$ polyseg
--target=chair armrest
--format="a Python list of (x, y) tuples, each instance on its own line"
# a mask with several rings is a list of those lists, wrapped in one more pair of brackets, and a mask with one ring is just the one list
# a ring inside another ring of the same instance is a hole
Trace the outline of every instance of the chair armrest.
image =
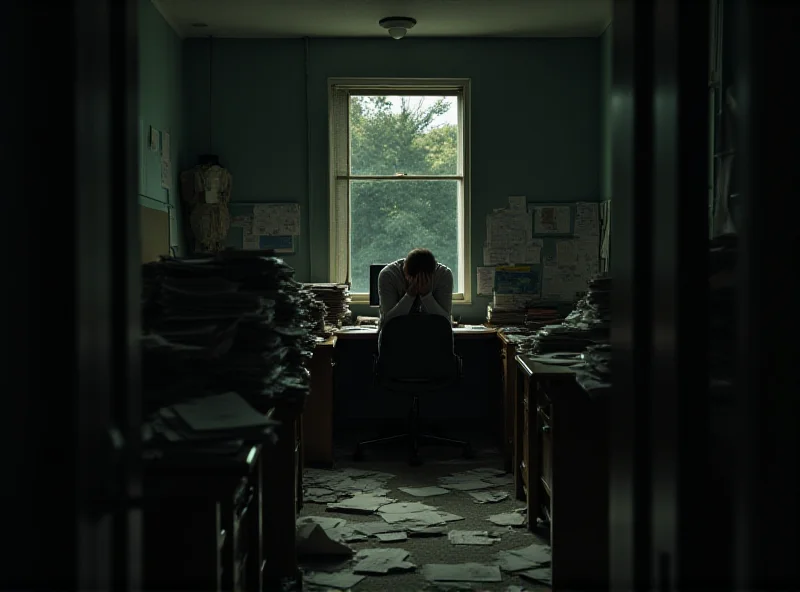
[(378, 354), (373, 354), (373, 386), (377, 386), (379, 377), (379, 358)]
[(458, 378), (461, 379), (463, 376), (463, 360), (460, 356), (456, 355), (457, 373)]

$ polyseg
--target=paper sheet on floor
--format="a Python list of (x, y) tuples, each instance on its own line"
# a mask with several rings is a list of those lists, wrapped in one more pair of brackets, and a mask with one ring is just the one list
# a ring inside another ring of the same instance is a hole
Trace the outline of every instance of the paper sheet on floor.
[(501, 570), (511, 572), (518, 572), (538, 568), (551, 561), (551, 552), (549, 546), (534, 543), (526, 547), (511, 550), (501, 551), (496, 555), (496, 563)]
[(430, 497), (437, 496), (449, 493), (449, 490), (440, 487), (432, 486), (427, 487), (400, 487), (399, 490), (415, 497)]
[(469, 481), (460, 481), (442, 482), (442, 487), (449, 489), (460, 491), (470, 491), (490, 488), (494, 485), (478, 480), (473, 480)]
[(305, 524), (312, 523), (318, 524), (325, 530), (336, 528), (343, 526), (346, 522), (344, 519), (335, 517), (313, 516), (307, 516), (297, 519), (296, 524), (298, 527)]
[(495, 524), (501, 526), (522, 526), (526, 523), (526, 518), (524, 514), (517, 512), (510, 512), (490, 516), (486, 519)]
[(404, 528), (400, 525), (394, 525), (383, 522), (374, 521), (376, 522), (369, 522), (353, 523), (352, 526), (354, 531), (370, 536), (374, 536), (378, 534), (397, 532), (403, 532)]
[(472, 497), (475, 502), (480, 504), (501, 502), (509, 497), (508, 492), (496, 491), (469, 491), (468, 494)]
[(387, 523), (391, 524), (406, 523), (410, 526), (414, 527), (439, 525), (464, 519), (463, 517), (445, 512), (428, 510), (428, 511), (415, 512), (403, 514), (379, 514)]
[(456, 545), (492, 545), (500, 539), (490, 535), (490, 533), (486, 531), (482, 531), (450, 530), (448, 533), (448, 539), (451, 544)]
[(311, 572), (307, 574), (303, 578), (305, 582), (318, 586), (340, 590), (348, 590), (362, 581), (366, 577), (362, 575), (357, 575), (348, 571), (341, 571), (339, 572)]
[(336, 511), (350, 513), (355, 513), (368, 514), (376, 511), (383, 506), (395, 502), (395, 499), (382, 496), (376, 496), (365, 494), (357, 494), (350, 498), (333, 503), (327, 505), (327, 511)]
[(353, 550), (349, 547), (341, 542), (334, 540), (319, 524), (310, 522), (300, 526), (297, 531), (296, 546), (298, 556), (348, 556), (353, 554)]
[(393, 532), (389, 533), (380, 533), (375, 536), (380, 541), (386, 543), (390, 543), (403, 541), (407, 540), (408, 536), (405, 532)]
[(496, 566), (473, 563), (465, 563), (461, 564), (429, 564), (423, 566), (423, 575), (426, 580), (433, 582), (498, 582), (502, 581), (502, 577), (499, 568)]
[(355, 558), (357, 562), (353, 569), (354, 573), (361, 574), (386, 574), (401, 571), (409, 571), (417, 568), (414, 564), (407, 560), (410, 554), (408, 551), (398, 548), (373, 548), (371, 549), (364, 549), (358, 552)]
[(418, 502), (399, 502), (390, 504), (380, 507), (379, 512), (381, 514), (405, 514), (416, 513), (424, 511), (433, 511), (437, 508)]
[(552, 586), (552, 575), (551, 568), (547, 567), (548, 568), (537, 568), (519, 572), (516, 574), (525, 579), (548, 586)]

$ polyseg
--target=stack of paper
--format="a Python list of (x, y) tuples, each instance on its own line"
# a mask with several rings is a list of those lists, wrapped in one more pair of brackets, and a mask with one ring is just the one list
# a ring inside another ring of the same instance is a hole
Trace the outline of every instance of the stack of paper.
[[(143, 266), (144, 284), (142, 366), (144, 409), (146, 416), (154, 414), (156, 423), (173, 421), (158, 411), (165, 407), (177, 414), (191, 432), (218, 431), (228, 428), (210, 427), (213, 422), (242, 420), (242, 399), (264, 414), (280, 399), (294, 405), (302, 405), (308, 392), (308, 376), (303, 364), (313, 349), (315, 339), (309, 330), (313, 325), (310, 315), (311, 294), (303, 292), (293, 278), (294, 270), (278, 258), (223, 252), (214, 257), (187, 259), (169, 258)], [(206, 403), (193, 400), (208, 395), (217, 395)], [(252, 418), (254, 430), (262, 425)], [(188, 398), (194, 401), (181, 406)], [(210, 405), (219, 405), (212, 412)]]
[(346, 284), (324, 283), (306, 283), (303, 287), (312, 293), (315, 299), (324, 304), (325, 310), (325, 325), (336, 328), (340, 327), (344, 318), (349, 314), (349, 305), (350, 301), (349, 292), (349, 288)]

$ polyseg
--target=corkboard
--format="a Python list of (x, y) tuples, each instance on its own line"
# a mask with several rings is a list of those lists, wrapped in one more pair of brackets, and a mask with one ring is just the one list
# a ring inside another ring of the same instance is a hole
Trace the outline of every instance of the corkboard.
[(159, 210), (144, 206), (140, 206), (140, 225), (141, 241), (142, 263), (146, 263), (158, 260), (161, 255), (169, 255), (170, 250), (169, 239), (170, 222), (168, 212)]

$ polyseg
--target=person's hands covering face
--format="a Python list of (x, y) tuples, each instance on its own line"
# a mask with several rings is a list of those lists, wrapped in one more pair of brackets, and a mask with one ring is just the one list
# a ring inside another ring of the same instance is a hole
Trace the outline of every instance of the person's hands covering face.
[(431, 288), (432, 278), (430, 274), (422, 273), (415, 278), (416, 282), (416, 288), (417, 292), (420, 296), (424, 296), (429, 293)]

